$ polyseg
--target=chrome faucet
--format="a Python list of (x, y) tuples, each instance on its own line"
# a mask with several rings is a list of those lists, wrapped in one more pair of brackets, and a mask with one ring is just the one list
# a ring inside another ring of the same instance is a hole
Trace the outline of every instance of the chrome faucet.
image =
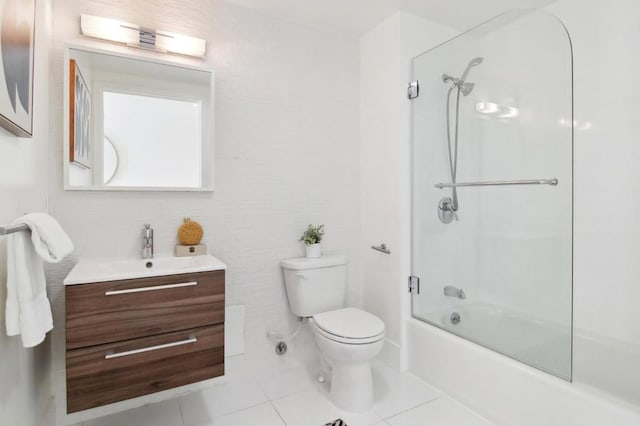
[(153, 230), (150, 224), (144, 224), (143, 235), (142, 259), (148, 259), (153, 258), (154, 254)]
[(456, 297), (460, 299), (466, 299), (466, 297), (465, 293), (463, 289), (459, 289), (453, 286), (444, 286), (444, 295), (448, 296), (449, 297)]

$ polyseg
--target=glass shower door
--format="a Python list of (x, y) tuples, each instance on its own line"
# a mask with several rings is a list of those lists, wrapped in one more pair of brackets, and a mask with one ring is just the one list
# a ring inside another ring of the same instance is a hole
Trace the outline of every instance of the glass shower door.
[(420, 93), (412, 102), (412, 274), (420, 279), (420, 292), (412, 295), (412, 315), (431, 324), (526, 363), (566, 379), (571, 380), (572, 305), (572, 166), (573, 159), (572, 74), (572, 53), (566, 30), (556, 18), (546, 13), (517, 11), (502, 15), (452, 40), (413, 59), (413, 79), (419, 81)]

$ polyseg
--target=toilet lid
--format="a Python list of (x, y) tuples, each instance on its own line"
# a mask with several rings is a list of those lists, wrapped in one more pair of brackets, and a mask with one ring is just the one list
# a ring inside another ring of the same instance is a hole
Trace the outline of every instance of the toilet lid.
[(313, 316), (314, 324), (323, 331), (332, 335), (348, 339), (370, 339), (384, 334), (385, 328), (384, 322), (374, 315), (356, 308), (346, 308), (322, 313)]

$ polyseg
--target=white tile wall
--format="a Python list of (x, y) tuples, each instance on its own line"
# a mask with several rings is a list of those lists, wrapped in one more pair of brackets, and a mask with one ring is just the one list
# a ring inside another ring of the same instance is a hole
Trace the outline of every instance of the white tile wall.
[[(361, 56), (360, 126), (362, 146), (362, 213), (364, 277), (364, 303), (366, 309), (377, 315), (385, 321), (387, 338), (398, 345), (402, 344), (403, 317), (407, 302), (405, 282), (409, 273), (410, 237), (409, 193), (410, 189), (409, 166), (410, 105), (406, 97), (406, 86), (411, 76), (410, 59), (430, 47), (438, 44), (455, 35), (456, 31), (399, 11), (362, 37), (360, 42)], [(369, 246), (385, 242), (391, 249), (391, 256), (370, 250)], [(398, 354), (385, 354), (386, 358), (394, 364), (399, 364)]]
[[(0, 128), (0, 225), (9, 225), (17, 217), (27, 212), (47, 212), (48, 149), (50, 142), (49, 127), (49, 51), (51, 40), (51, 0), (36, 1), (35, 55), (34, 59), (33, 138), (19, 138)], [(6, 266), (7, 237), (0, 236), (0, 417), (3, 424), (29, 425), (44, 424), (50, 416), (45, 412), (50, 404), (50, 339), (32, 349), (23, 348), (20, 336), (7, 337), (5, 332)], [(7, 89), (3, 80), (0, 94), (3, 104), (7, 101)]]
[[(286, 333), (294, 326), (285, 295), (279, 259), (303, 255), (303, 247), (296, 240), (308, 223), (324, 223), (327, 231), (323, 250), (347, 254), (349, 261), (348, 303), (361, 305), (360, 179), (358, 121), (358, 39), (276, 20), (221, 1), (139, 1), (62, 0), (55, 2), (52, 105), (53, 134), (51, 196), (51, 210), (68, 231), (76, 246), (75, 256), (139, 256), (141, 225), (149, 222), (155, 229), (156, 253), (171, 253), (176, 242), (176, 231), (183, 217), (189, 216), (203, 225), (208, 250), (227, 264), (227, 303), (245, 305), (245, 353), (260, 353), (274, 350), (265, 332), (272, 327)], [(118, 193), (66, 192), (62, 190), (62, 94), (62, 65), (63, 43), (78, 37), (80, 12), (101, 15), (206, 38), (208, 42), (207, 64), (216, 71), (216, 126), (215, 193)], [(56, 306), (55, 321), (62, 324), (63, 300), (61, 280), (73, 264), (69, 262), (51, 271), (51, 294)], [(57, 358), (61, 360), (63, 335), (57, 334)]]
[[(577, 382), (584, 382), (612, 393), (637, 405), (640, 401), (637, 390), (640, 386), (640, 374), (621, 373), (619, 366), (635, 362), (640, 344), (640, 324), (635, 316), (636, 302), (640, 296), (640, 288), (637, 284), (640, 270), (637, 254), (640, 250), (638, 208), (640, 201), (638, 193), (640, 149), (637, 142), (640, 124), (637, 118), (640, 111), (640, 82), (633, 77), (624, 85), (615, 84), (639, 73), (640, 59), (633, 53), (639, 49), (640, 31), (636, 18), (640, 13), (640, 3), (632, 0), (617, 0), (609, 2), (561, 0), (548, 7), (565, 25), (571, 38), (574, 52), (574, 117), (576, 121), (574, 159), (575, 186), (574, 261), (574, 325), (576, 334), (583, 338), (574, 347), (574, 377)], [(619, 200), (615, 209), (607, 208), (607, 202), (612, 199)]]
[[(640, 249), (640, 243), (636, 235), (640, 230), (637, 212), (640, 171), (637, 166), (640, 155), (637, 140), (640, 124), (637, 118), (640, 107), (639, 81), (631, 78), (628, 84), (618, 85), (614, 83), (640, 72), (640, 59), (632, 53), (637, 50), (640, 31), (636, 18), (640, 12), (640, 4), (632, 0), (616, 0), (610, 3), (563, 0), (547, 8), (564, 22), (571, 37), (574, 51), (574, 63), (575, 119), (578, 125), (575, 134), (575, 327), (624, 341), (640, 342), (640, 323), (634, 320), (635, 301), (640, 297), (640, 288), (637, 284), (640, 267), (635, 255)], [(618, 208), (612, 210), (606, 207), (606, 200), (619, 199)], [(590, 123), (589, 128), (584, 128), (585, 123)]]

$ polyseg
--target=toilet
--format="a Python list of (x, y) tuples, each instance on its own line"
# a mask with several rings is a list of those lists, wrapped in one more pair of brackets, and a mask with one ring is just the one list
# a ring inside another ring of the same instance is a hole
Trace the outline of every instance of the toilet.
[(333, 403), (344, 410), (358, 412), (369, 410), (373, 403), (373, 385), (370, 361), (380, 352), (384, 344), (385, 328), (384, 322), (373, 314), (351, 307), (344, 307), (346, 295), (347, 279), (346, 269), (347, 261), (345, 256), (334, 255), (317, 258), (294, 258), (281, 261), (291, 311), (298, 317), (310, 317), (314, 337), (323, 358), (328, 364), (331, 370), (330, 397)]

